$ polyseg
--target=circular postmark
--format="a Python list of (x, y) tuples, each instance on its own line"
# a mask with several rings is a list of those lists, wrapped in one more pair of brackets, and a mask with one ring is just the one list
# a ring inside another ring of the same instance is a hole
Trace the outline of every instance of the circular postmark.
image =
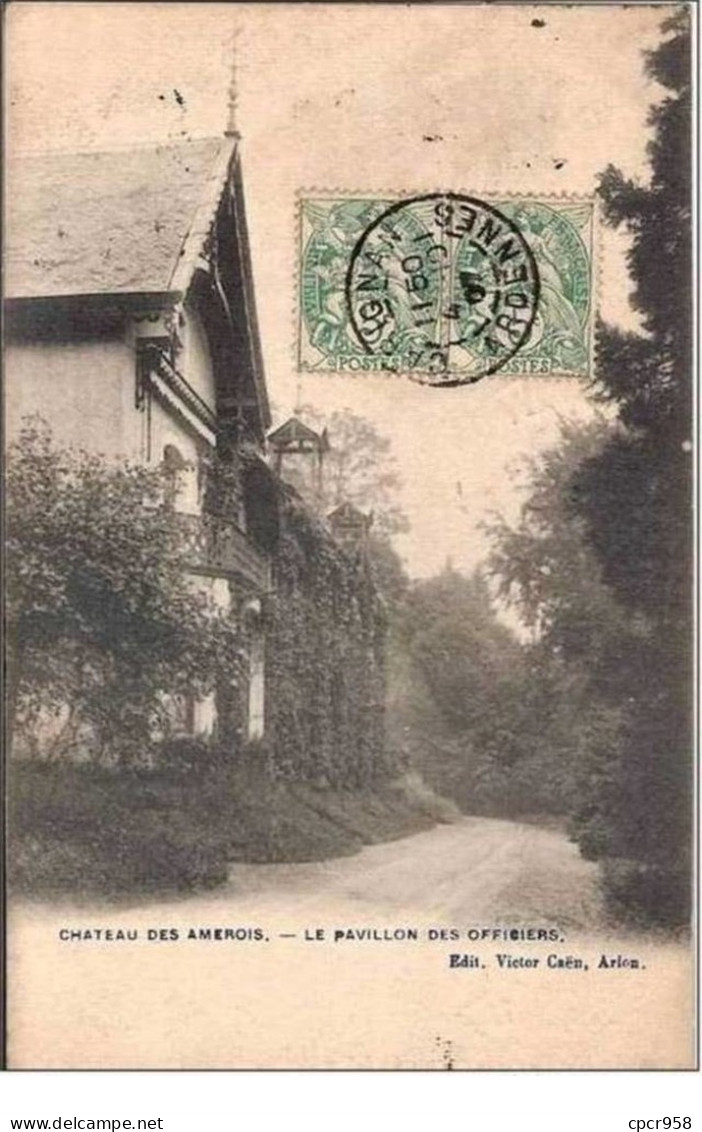
[(462, 194), (436, 193), (400, 201), (387, 208), (365, 228), (353, 248), (345, 281), (345, 298), (350, 328), (364, 352), (382, 360), (382, 368), (407, 374), (420, 382), (446, 386), (473, 382), (496, 372), (527, 343), (538, 311), (540, 286), (536, 260), (518, 224), (492, 205)]

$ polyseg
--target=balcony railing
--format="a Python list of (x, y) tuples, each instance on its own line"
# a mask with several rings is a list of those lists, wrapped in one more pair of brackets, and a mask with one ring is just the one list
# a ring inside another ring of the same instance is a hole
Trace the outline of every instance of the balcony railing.
[(202, 571), (236, 576), (245, 580), (262, 592), (270, 589), (270, 564), (266, 556), (261, 553), (233, 521), (211, 515), (184, 515), (179, 517), (183, 529), (188, 557), (194, 569)]

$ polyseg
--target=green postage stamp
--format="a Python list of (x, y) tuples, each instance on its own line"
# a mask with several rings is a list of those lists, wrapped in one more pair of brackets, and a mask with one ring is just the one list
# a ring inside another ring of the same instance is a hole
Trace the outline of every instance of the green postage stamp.
[(429, 384), (452, 385), (473, 382), (493, 374), (589, 377), (593, 342), (593, 201), (528, 198), (481, 199), (458, 193), (436, 193), (397, 199), (356, 196), (301, 199), (299, 242), (298, 368), (307, 372), (387, 372), (403, 374)]

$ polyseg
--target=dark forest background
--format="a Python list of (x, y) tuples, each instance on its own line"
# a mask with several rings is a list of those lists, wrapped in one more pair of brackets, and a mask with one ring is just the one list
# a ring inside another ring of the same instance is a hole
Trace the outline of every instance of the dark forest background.
[[(650, 182), (636, 185), (611, 165), (601, 174), (598, 191), (606, 224), (628, 231), (632, 305), (640, 313), (641, 331), (627, 334), (600, 321), (597, 328), (597, 366), (590, 397), (608, 410), (590, 426), (563, 426), (560, 444), (531, 464), (529, 493), (516, 526), (497, 519), (491, 525), (493, 551), (484, 573), (466, 579), (448, 568), (442, 576), (411, 587), (395, 621), (395, 739), (407, 742), (429, 781), (471, 813), (561, 815), (584, 856), (601, 862), (604, 888), (613, 911), (639, 921), (679, 923), (688, 918), (691, 892), (693, 787), (692, 698), (693, 620), (692, 470), (691, 139), (690, 44), (688, 13), (682, 10), (664, 22), (662, 44), (645, 58), (646, 72), (667, 91), (650, 112)], [(490, 596), (496, 589), (531, 632), (530, 643), (520, 644), (496, 616)]]

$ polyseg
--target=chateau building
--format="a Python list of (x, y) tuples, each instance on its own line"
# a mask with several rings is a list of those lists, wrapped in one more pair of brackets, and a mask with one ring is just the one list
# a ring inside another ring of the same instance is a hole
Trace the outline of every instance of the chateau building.
[[(269, 653), (285, 637), (285, 609), (277, 602), (276, 625), (266, 631), (280, 581), (291, 605), (304, 592), (309, 622), (317, 616), (314, 588), (320, 572), (311, 558), (294, 574), (281, 563), (281, 546), (289, 547), (301, 522), (299, 504), (266, 460), (266, 436), (271, 423), (256, 317), (237, 139), (226, 137), (120, 151), (27, 155), (8, 162), (5, 279), (7, 434), (11, 440), (27, 415), (40, 413), (58, 441), (129, 461), (163, 466), (172, 477), (174, 506), (181, 514), (194, 583), (242, 620), (249, 644), (249, 678), (240, 703), (232, 707), (235, 729), (245, 742), (265, 737), (275, 716), (276, 680), (287, 688), (286, 712), (295, 714), (294, 672), (286, 670), (286, 657)], [(358, 619), (359, 655), (370, 692), (356, 705), (353, 726), (363, 731), (365, 716), (378, 728), (382, 658), (373, 621), (372, 588), (357, 556), (346, 558), (346, 597), (336, 595), (334, 608), (342, 618), (344, 601), (365, 611)], [(310, 709), (310, 724), (298, 725), (299, 749), (314, 769), (315, 735), (328, 753), (336, 720), (350, 721), (349, 711), (338, 700), (345, 681), (332, 670), (345, 662), (340, 651), (336, 661), (317, 656), (330, 679), (328, 700)], [(191, 733), (209, 735), (222, 729), (214, 696), (184, 706), (182, 727)], [(209, 471), (215, 454), (233, 473), (214, 491)], [(344, 558), (329, 529), (310, 517), (319, 546), (328, 542)], [(273, 454), (279, 470), (281, 441), (291, 441), (286, 431), (274, 439)], [(360, 607), (356, 590), (372, 596)], [(320, 729), (318, 715), (332, 721)]]
[[(223, 138), (126, 151), (31, 156), (12, 163), (9, 170), (6, 269), (6, 410), (10, 437), (26, 414), (41, 413), (57, 440), (115, 457), (164, 466), (173, 476), (175, 503), (192, 550), (192, 577), (222, 605), (238, 601), (254, 629), (271, 582), (270, 551), (260, 516), (271, 496), (264, 456), (265, 435), (270, 419), (255, 313), (238, 152), (235, 139)], [(245, 442), (258, 458), (259, 472), (231, 478), (232, 495), (220, 514), (207, 507), (207, 468), (217, 450), (235, 463), (237, 450)], [(263, 733), (264, 679), (261, 642), (253, 639), (247, 727), (250, 738)], [(193, 731), (211, 733), (216, 721), (212, 697), (188, 706), (186, 723)]]

